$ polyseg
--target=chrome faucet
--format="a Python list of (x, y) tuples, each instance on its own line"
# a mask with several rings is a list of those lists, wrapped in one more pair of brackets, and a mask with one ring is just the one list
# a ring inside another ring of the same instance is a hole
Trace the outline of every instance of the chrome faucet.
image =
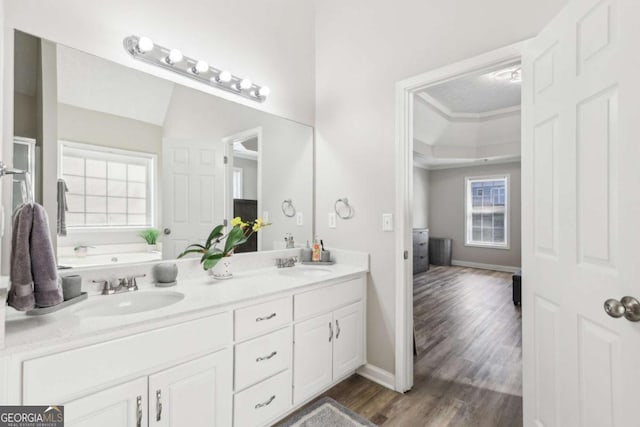
[(93, 283), (103, 283), (102, 295), (111, 295), (125, 292), (136, 291), (139, 289), (137, 283), (137, 278), (145, 277), (147, 275), (144, 274), (140, 275), (129, 276), (124, 278), (117, 279), (116, 282), (118, 282), (118, 286), (114, 287), (109, 280), (93, 280)]
[(298, 262), (298, 258), (296, 257), (290, 257), (286, 258), (276, 258), (275, 263), (277, 268), (287, 268), (294, 267), (296, 262)]

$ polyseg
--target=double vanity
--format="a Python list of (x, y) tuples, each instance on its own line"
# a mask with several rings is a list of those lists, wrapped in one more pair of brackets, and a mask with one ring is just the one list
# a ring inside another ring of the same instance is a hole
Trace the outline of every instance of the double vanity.
[[(229, 281), (215, 281), (206, 275), (193, 260), (179, 261), (180, 274), (176, 288), (157, 288), (145, 279), (138, 281), (140, 290), (104, 296), (92, 281), (96, 278), (139, 273), (150, 269), (151, 265), (132, 265), (125, 269), (89, 269), (83, 272), (83, 287), (91, 294), (87, 300), (50, 315), (30, 316), (10, 310), (7, 317), (5, 347), (0, 353), (1, 401), (11, 404), (61, 404), (65, 406), (66, 425), (94, 427), (189, 426), (259, 426), (272, 424), (352, 373), (365, 363), (365, 325), (367, 254), (336, 251), (338, 262), (332, 266), (296, 266), (282, 269), (267, 265), (272, 253), (237, 255), (240, 266), (255, 263), (254, 268), (244, 268)], [(279, 251), (290, 255), (298, 250)]]

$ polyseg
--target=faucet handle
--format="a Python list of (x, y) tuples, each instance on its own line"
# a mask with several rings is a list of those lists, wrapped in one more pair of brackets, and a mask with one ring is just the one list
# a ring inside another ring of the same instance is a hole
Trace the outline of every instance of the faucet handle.
[(103, 285), (102, 294), (103, 295), (110, 295), (114, 293), (115, 292), (113, 287), (109, 281), (107, 280), (92, 280), (93, 283), (98, 283)]

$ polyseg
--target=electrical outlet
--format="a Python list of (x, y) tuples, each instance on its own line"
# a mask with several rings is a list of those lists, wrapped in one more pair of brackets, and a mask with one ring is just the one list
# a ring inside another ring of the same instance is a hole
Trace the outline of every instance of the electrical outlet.
[(393, 215), (389, 213), (387, 214), (383, 214), (382, 219), (382, 223), (383, 223), (382, 227), (383, 231), (388, 232), (394, 231), (393, 230)]
[(296, 217), (296, 222), (297, 226), (303, 226), (304, 223), (303, 218), (303, 213), (301, 212), (297, 212)]
[(331, 228), (336, 228), (336, 213), (334, 212), (328, 214), (328, 227)]
[(262, 219), (264, 223), (269, 223), (269, 212), (267, 211), (263, 211)]

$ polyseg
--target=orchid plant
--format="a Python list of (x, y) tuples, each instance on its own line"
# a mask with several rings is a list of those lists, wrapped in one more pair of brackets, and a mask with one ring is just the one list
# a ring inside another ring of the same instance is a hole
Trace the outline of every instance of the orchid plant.
[[(190, 244), (177, 258), (181, 258), (189, 254), (202, 254), (200, 261), (203, 266), (204, 270), (210, 270), (217, 264), (220, 259), (231, 256), (237, 247), (247, 242), (251, 235), (271, 224), (263, 222), (260, 218), (253, 221), (244, 222), (240, 217), (236, 217), (231, 222), (231, 229), (225, 234), (224, 229), (225, 225), (218, 225), (212, 230), (204, 244)], [(224, 242), (224, 246), (221, 248), (217, 246)]]

